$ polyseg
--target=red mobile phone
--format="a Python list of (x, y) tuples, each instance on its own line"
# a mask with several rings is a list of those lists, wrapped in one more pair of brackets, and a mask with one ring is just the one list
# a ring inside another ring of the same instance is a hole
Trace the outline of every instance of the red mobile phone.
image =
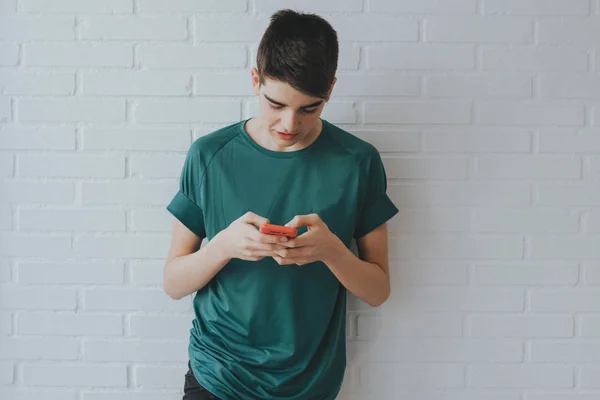
[(285, 236), (289, 238), (295, 238), (298, 232), (297, 228), (288, 227), (279, 225), (271, 224), (264, 224), (260, 226), (259, 230), (261, 233), (268, 234), (272, 235)]

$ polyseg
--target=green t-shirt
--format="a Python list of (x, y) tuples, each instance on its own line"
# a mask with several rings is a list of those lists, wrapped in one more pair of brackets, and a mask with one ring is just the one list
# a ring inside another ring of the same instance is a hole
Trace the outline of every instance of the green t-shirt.
[[(280, 266), (271, 256), (255, 262), (233, 259), (204, 287), (197, 292), (193, 301), (195, 316), (190, 333), (189, 353), (192, 369), (199, 383), (215, 395), (225, 400), (266, 399), (330, 400), (335, 398), (340, 390), (346, 366), (346, 290), (323, 262), (316, 262), (300, 266), (294, 265)], [(192, 144), (183, 167), (179, 191), (166, 208), (194, 233), (209, 240), (235, 220), (249, 211), (269, 219), (271, 223), (283, 225), (297, 215), (316, 213), (349, 248), (353, 238), (361, 237), (390, 219), (399, 211), (386, 194), (386, 175), (380, 156), (375, 147), (322, 119), (323, 128), (316, 140), (306, 148), (289, 152), (271, 151), (254, 142), (244, 128), (245, 120), (201, 137)], [(306, 232), (306, 227), (300, 227), (299, 234)]]

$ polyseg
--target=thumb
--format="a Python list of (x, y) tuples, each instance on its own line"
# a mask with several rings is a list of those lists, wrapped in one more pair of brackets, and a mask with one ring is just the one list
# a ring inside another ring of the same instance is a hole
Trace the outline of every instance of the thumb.
[(309, 226), (313, 224), (314, 222), (312, 216), (313, 215), (296, 215), (292, 220), (288, 222), (285, 226), (297, 228), (303, 226)]
[(248, 212), (242, 216), (241, 221), (242, 221), (246, 223), (256, 225), (257, 227), (263, 224), (269, 223), (269, 220), (254, 213), (249, 211), (250, 212)]

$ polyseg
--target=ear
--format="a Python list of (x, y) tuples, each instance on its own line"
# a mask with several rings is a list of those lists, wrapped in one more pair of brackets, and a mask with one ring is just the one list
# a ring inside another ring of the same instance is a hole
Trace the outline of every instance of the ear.
[(253, 90), (256, 95), (259, 95), (260, 91), (260, 76), (258, 71), (256, 67), (251, 68), (251, 74)]

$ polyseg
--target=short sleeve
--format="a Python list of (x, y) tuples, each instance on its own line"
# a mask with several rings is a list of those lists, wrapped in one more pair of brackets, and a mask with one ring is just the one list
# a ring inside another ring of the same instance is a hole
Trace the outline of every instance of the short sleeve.
[(359, 212), (356, 226), (354, 232), (354, 237), (359, 238), (365, 235), (389, 220), (399, 211), (387, 194), (387, 178), (385, 170), (380, 154), (375, 149), (367, 163), (367, 168), (365, 173), (367, 176), (367, 184), (364, 185), (366, 192), (364, 196), (364, 201)]
[(202, 181), (204, 177), (205, 168), (202, 162), (198, 146), (192, 145), (187, 154), (182, 170), (179, 183), (179, 189), (171, 201), (166, 208), (175, 217), (196, 235), (203, 238), (206, 237), (203, 212), (201, 206), (202, 202), (201, 197)]

